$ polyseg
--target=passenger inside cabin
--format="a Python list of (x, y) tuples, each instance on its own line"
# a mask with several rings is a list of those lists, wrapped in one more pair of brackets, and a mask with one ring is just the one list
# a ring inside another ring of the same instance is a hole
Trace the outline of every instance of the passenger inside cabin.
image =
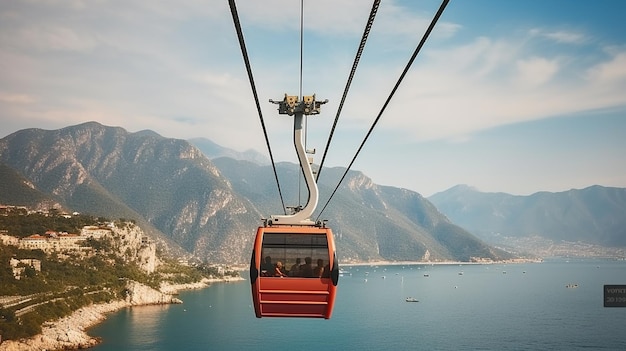
[(272, 274), (276, 277), (285, 277), (288, 275), (283, 272), (283, 265), (281, 261), (278, 261), (274, 269), (274, 274)]
[(317, 266), (314, 268), (313, 273), (315, 277), (322, 277), (322, 276), (324, 272), (324, 263), (323, 259), (318, 259), (317, 262)]
[(324, 270), (321, 277), (324, 278), (330, 278), (330, 263), (324, 267)]
[(265, 260), (261, 265), (261, 275), (264, 276), (269, 276), (273, 273), (270, 273), (274, 270), (274, 266), (271, 261), (271, 257), (266, 255)]
[(298, 277), (300, 276), (301, 258), (296, 258), (296, 261), (294, 265), (292, 265), (290, 270), (289, 271), (289, 276), (294, 277)]
[(303, 264), (300, 268), (300, 273), (302, 277), (314, 277), (314, 274), (312, 264), (312, 258), (310, 257), (305, 257), (305, 264)]

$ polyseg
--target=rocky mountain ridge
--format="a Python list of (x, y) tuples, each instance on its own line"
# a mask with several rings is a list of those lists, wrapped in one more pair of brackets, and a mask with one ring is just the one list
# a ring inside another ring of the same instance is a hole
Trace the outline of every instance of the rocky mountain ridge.
[(552, 193), (548, 192), (540, 192), (526, 196), (521, 196), (502, 193), (485, 193), (466, 185), (460, 185), (434, 195), (429, 198), (446, 216), (456, 223), (489, 242), (500, 243), (516, 241), (521, 243), (530, 241), (557, 243), (561, 242), (582, 243), (604, 247), (626, 247), (626, 189), (596, 185), (585, 188)]
[[(162, 137), (152, 132), (129, 133), (121, 128), (104, 126), (94, 121), (57, 130), (26, 129), (0, 139), (0, 162), (31, 182), (38, 190), (68, 208), (115, 218), (133, 218), (155, 240), (179, 247), (199, 257), (216, 262), (247, 263), (255, 229), (267, 215), (282, 213), (271, 166), (223, 157), (212, 161), (187, 141)], [(386, 260), (454, 260), (465, 261), (475, 257), (494, 259), (509, 257), (506, 253), (493, 249), (447, 219), (422, 196), (409, 190), (378, 186), (362, 173), (352, 171), (323, 215), (333, 227), (342, 259), (349, 261)], [(297, 198), (299, 167), (288, 163), (281, 163), (277, 167), (288, 205)], [(343, 172), (341, 168), (325, 169), (319, 185), (322, 205)]]

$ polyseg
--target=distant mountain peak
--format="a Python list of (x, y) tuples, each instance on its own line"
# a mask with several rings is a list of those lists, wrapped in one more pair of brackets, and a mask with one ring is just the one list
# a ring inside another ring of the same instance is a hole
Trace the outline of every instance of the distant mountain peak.
[(467, 184), (459, 184), (455, 186), (454, 186), (447, 191), (467, 192), (479, 192), (478, 188), (475, 187)]
[(161, 135), (154, 131), (147, 129), (145, 130), (143, 130), (133, 133), (134, 135), (142, 137), (154, 137), (163, 138)]
[(241, 152), (221, 146), (209, 139), (205, 138), (194, 138), (187, 140), (195, 146), (210, 159), (214, 159), (222, 157), (228, 157), (237, 160), (242, 160), (252, 162), (259, 165), (266, 165), (270, 164), (270, 159), (256, 151), (251, 149)]
[(371, 178), (367, 177), (366, 175), (361, 172), (355, 172), (348, 180), (346, 185), (350, 190), (355, 191), (359, 189), (359, 188), (364, 189), (372, 189), (375, 185)]
[(458, 186), (429, 197), (430, 201), (436, 205), (438, 209), (454, 222), (476, 234), (486, 236), (494, 233), (506, 237), (526, 238), (532, 236), (542, 237), (554, 241), (582, 242), (608, 246), (626, 246), (626, 189), (593, 185), (583, 189), (575, 189), (559, 192), (537, 192), (526, 196), (501, 193), (488, 193), (470, 190), (465, 186)]
[(444, 197), (449, 198), (467, 195), (468, 194), (479, 193), (480, 191), (475, 187), (465, 184), (458, 184), (444, 191), (439, 192), (432, 195), (431, 198), (437, 198)]

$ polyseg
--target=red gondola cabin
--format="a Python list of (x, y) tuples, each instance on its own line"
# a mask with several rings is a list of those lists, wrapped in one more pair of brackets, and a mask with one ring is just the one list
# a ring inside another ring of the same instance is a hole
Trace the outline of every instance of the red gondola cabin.
[(255, 313), (257, 317), (289, 317), (330, 318), (333, 310), (339, 273), (332, 231), (328, 227), (316, 226), (277, 225), (258, 228), (250, 265), (250, 276)]

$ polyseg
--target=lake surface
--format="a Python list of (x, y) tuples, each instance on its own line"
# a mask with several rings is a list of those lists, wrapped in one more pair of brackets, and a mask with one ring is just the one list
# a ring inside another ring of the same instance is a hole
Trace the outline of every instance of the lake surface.
[[(335, 308), (331, 320), (316, 319), (268, 318), (258, 319), (254, 316), (249, 282), (217, 283), (206, 289), (181, 293), (182, 305), (150, 306), (128, 308), (110, 315), (106, 321), (90, 330), (91, 335), (103, 337), (103, 343), (94, 350), (295, 350), (300, 351), (325, 349), (342, 350), (626, 350), (626, 308), (603, 308), (604, 285), (626, 284), (626, 261), (592, 260), (555, 260), (529, 264), (364, 266), (344, 267), (352, 274), (340, 277)], [(407, 296), (419, 299), (417, 303), (405, 302)]]

